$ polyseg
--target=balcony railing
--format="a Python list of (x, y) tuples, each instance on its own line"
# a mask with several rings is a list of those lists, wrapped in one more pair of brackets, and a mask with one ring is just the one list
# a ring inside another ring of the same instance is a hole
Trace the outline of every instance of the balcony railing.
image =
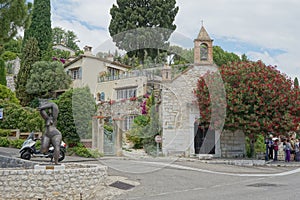
[(135, 71), (125, 72), (125, 73), (114, 76), (110, 75), (106, 75), (104, 76), (98, 77), (98, 81), (99, 83), (104, 82), (117, 80), (124, 79), (132, 78), (137, 77), (147, 77), (147, 80), (155, 80), (160, 79), (161, 75), (160, 70), (133, 70)]

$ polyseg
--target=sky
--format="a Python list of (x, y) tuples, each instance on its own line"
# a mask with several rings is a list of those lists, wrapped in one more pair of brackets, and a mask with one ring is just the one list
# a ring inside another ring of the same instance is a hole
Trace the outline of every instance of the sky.
[[(212, 0), (208, 1), (200, 0), (177, 0), (179, 11), (175, 19), (175, 23), (177, 27), (172, 37), (171, 43), (187, 48), (193, 48), (193, 41), (197, 36), (202, 25), (202, 19), (205, 28), (214, 41), (214, 45), (221, 46), (224, 50), (238, 54), (238, 55), (245, 54), (252, 60), (260, 60), (269, 65), (277, 66), (280, 71), (293, 79), (296, 77), (300, 78), (300, 64), (298, 60), (300, 56), (298, 48), (300, 45), (300, 28), (298, 20), (300, 19), (300, 0)], [(51, 0), (52, 14), (52, 27), (61, 27), (65, 29), (74, 31), (80, 41), (78, 44), (81, 49), (86, 45), (92, 46), (95, 51), (102, 49), (110, 39), (108, 28), (111, 17), (109, 11), (113, 4), (116, 4), (116, 0)]]

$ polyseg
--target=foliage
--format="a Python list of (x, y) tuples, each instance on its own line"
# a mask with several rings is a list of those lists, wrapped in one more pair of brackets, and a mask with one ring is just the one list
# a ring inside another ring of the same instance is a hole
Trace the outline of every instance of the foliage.
[(0, 48), (1, 48), (3, 44), (7, 42), (15, 36), (17, 35), (18, 31), (20, 28), (24, 28), (26, 24), (26, 20), (28, 15), (27, 10), (28, 6), (31, 7), (31, 3), (29, 3), (27, 7), (26, 2), (25, 0), (3, 0), (1, 1), (0, 14)]
[[(226, 92), (227, 110), (224, 128), (230, 130), (243, 130), (246, 135), (251, 139), (255, 138), (259, 135), (264, 135), (271, 131), (276, 135), (296, 130), (300, 120), (300, 99), (299, 90), (292, 90), (292, 81), (274, 67), (265, 65), (260, 61), (256, 62), (247, 62), (231, 63), (228, 65), (224, 65), (219, 68), (224, 84)], [(216, 100), (209, 97), (211, 91), (208, 90), (208, 85), (214, 82), (214, 77), (216, 73), (208, 73), (199, 79), (197, 86), (196, 94), (201, 116), (201, 121), (207, 124), (210, 123), (212, 103)], [(218, 124), (218, 121), (213, 122)]]
[(20, 105), (10, 102), (4, 100), (0, 100), (0, 107), (4, 109), (4, 116), (2, 120), (0, 120), (0, 128), (3, 129), (20, 129), (20, 131), (24, 132), (39, 131), (43, 130), (43, 125), (44, 121), (43, 120), (40, 116), (39, 112), (31, 108), (25, 107), (21, 107)]
[[(179, 66), (177, 70), (182, 71), (187, 67), (183, 64), (189, 64), (193, 63), (194, 57), (194, 49), (185, 49), (181, 47), (177, 46), (170, 46), (169, 49), (169, 55), (172, 55), (174, 66)], [(213, 46), (213, 59), (215, 64), (219, 66), (221, 66), (225, 64), (229, 64), (232, 62), (237, 62), (241, 61), (241, 60), (238, 55), (234, 53), (225, 51), (219, 46)], [(244, 53), (242, 56), (242, 60), (244, 61), (249, 61), (246, 55)]]
[(253, 153), (251, 152), (252, 150), (250, 146), (251, 139), (248, 137), (246, 137), (246, 153), (247, 157), (251, 157), (253, 156), (252, 154), (256, 155), (258, 153), (263, 153), (265, 152), (265, 148), (264, 137), (263, 135), (258, 135), (254, 145), (254, 151)]
[(69, 154), (71, 154), (75, 153), (77, 156), (89, 158), (96, 158), (104, 156), (99, 152), (99, 151), (86, 148), (82, 143), (78, 143), (77, 145), (71, 148), (69, 148), (67, 149)]
[(113, 126), (112, 125), (104, 124), (104, 129), (110, 132), (113, 132)]
[(15, 93), (10, 90), (10, 89), (3, 85), (0, 85), (0, 99), (6, 101), (17, 104), (19, 104), (19, 100), (16, 97)]
[(299, 82), (297, 77), (295, 77), (294, 82), (294, 88), (299, 89), (300, 89), (299, 86)]
[(87, 87), (74, 89), (69, 90), (60, 96), (57, 102), (59, 109), (58, 123), (57, 126), (66, 140), (69, 145), (78, 143), (80, 140), (80, 138), (88, 138), (91, 134), (90, 129), (92, 117), (95, 113), (96, 109), (95, 101), (91, 94), (89, 89)]
[(4, 44), (4, 51), (6, 51), (14, 53), (18, 56), (20, 57), (21, 53), (22, 45), (22, 40), (24, 40), (20, 37), (15, 38), (17, 39), (12, 39), (8, 42)]
[(132, 128), (127, 134), (127, 139), (132, 142), (133, 142), (134, 146), (134, 148), (139, 148), (143, 147), (146, 153), (150, 154), (152, 155), (156, 153), (156, 144), (154, 139), (156, 135), (160, 134), (161, 132), (161, 125), (160, 125), (158, 112), (156, 110), (156, 104), (155, 99), (153, 93), (147, 100), (145, 106), (146, 104), (147, 110), (147, 114), (141, 115), (135, 118), (134, 121)]
[(33, 64), (39, 60), (39, 49), (37, 45), (38, 41), (34, 38), (30, 38), (23, 49), (21, 66), (18, 74), (16, 80), (16, 93), (18, 98), (21, 102), (22, 105), (25, 106), (32, 100), (32, 97), (26, 92), (26, 88), (27, 80), (29, 79), (30, 75), (30, 71)]
[(77, 44), (75, 44), (79, 41), (76, 34), (72, 31), (68, 30), (64, 30), (63, 28), (59, 27), (54, 27), (52, 30), (52, 40), (54, 44), (62, 44), (69, 48), (74, 49), (72, 50), (76, 51), (80, 50)]
[[(110, 10), (110, 13), (112, 18), (110, 22), (109, 29), (110, 34), (113, 38), (113, 40), (120, 49), (127, 51), (128, 56), (131, 57), (135, 56), (139, 58), (142, 62), (146, 56), (150, 56), (152, 59), (156, 58), (160, 51), (158, 47), (162, 48), (168, 46), (167, 41), (172, 33), (176, 29), (176, 25), (173, 23), (179, 8), (176, 5), (176, 0), (161, 1), (153, 0), (146, 1), (124, 0), (117, 0), (116, 5), (114, 4)], [(158, 28), (165, 28), (162, 30), (156, 28)]]
[(4, 60), (0, 57), (0, 85), (2, 85), (6, 86), (7, 83), (6, 78), (6, 69)]
[(29, 39), (33, 37), (37, 40), (39, 50), (40, 50), (39, 54), (39, 58), (43, 58), (47, 60), (49, 50), (52, 49), (52, 39), (51, 18), (51, 7), (50, 0), (35, 0), (34, 2), (31, 21), (29, 28), (25, 30), (24, 35), (23, 46), (24, 44), (25, 46)]
[(238, 55), (234, 54), (235, 53), (230, 53), (226, 51), (224, 51), (221, 47), (217, 46), (213, 46), (213, 58), (214, 62), (216, 65), (221, 66), (226, 64), (230, 64), (232, 62), (237, 62), (241, 61), (241, 60)]
[(23, 139), (15, 139), (13, 140), (9, 140), (9, 145), (11, 148), (15, 148), (20, 149), (22, 146), (25, 140)]
[(0, 147), (9, 147), (9, 145), (10, 143), (8, 138), (6, 137), (0, 137)]
[(33, 64), (31, 69), (29, 78), (27, 81), (26, 88), (26, 92), (36, 97), (44, 98), (48, 98), (53, 97), (54, 90), (68, 89), (71, 82), (71, 78), (65, 72), (62, 63), (58, 62), (51, 62), (41, 61), (34, 64)]
[(17, 54), (13, 52), (10, 51), (6, 51), (1, 55), (0, 60), (1, 58), (2, 56), (2, 58), (4, 61), (8, 61), (15, 60), (17, 58)]
[(6, 137), (10, 135), (11, 131), (10, 130), (0, 129), (0, 137)]

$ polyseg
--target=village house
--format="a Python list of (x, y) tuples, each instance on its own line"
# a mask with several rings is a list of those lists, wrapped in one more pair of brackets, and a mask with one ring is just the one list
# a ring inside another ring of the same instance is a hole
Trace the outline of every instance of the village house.
[[(95, 99), (98, 101), (102, 101), (111, 99), (111, 95), (104, 95), (96, 92), (97, 90), (99, 79), (112, 80), (116, 79), (120, 76), (124, 75), (130, 68), (130, 67), (113, 61), (111, 57), (106, 59), (101, 58), (97, 57), (92, 54), (92, 47), (88, 46), (84, 46), (84, 53), (75, 58), (68, 60), (64, 66), (65, 70), (71, 77), (73, 81), (71, 88), (78, 88), (88, 86)], [(112, 90), (109, 87), (108, 90)], [(110, 93), (105, 93), (108, 94)]]

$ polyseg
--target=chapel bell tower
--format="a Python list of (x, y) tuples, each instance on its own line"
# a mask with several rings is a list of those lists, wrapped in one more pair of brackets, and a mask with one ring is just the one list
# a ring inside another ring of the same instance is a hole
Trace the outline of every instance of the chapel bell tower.
[(209, 36), (203, 25), (202, 25), (201, 29), (197, 38), (197, 39), (194, 40), (194, 65), (212, 65), (213, 63), (213, 41)]

